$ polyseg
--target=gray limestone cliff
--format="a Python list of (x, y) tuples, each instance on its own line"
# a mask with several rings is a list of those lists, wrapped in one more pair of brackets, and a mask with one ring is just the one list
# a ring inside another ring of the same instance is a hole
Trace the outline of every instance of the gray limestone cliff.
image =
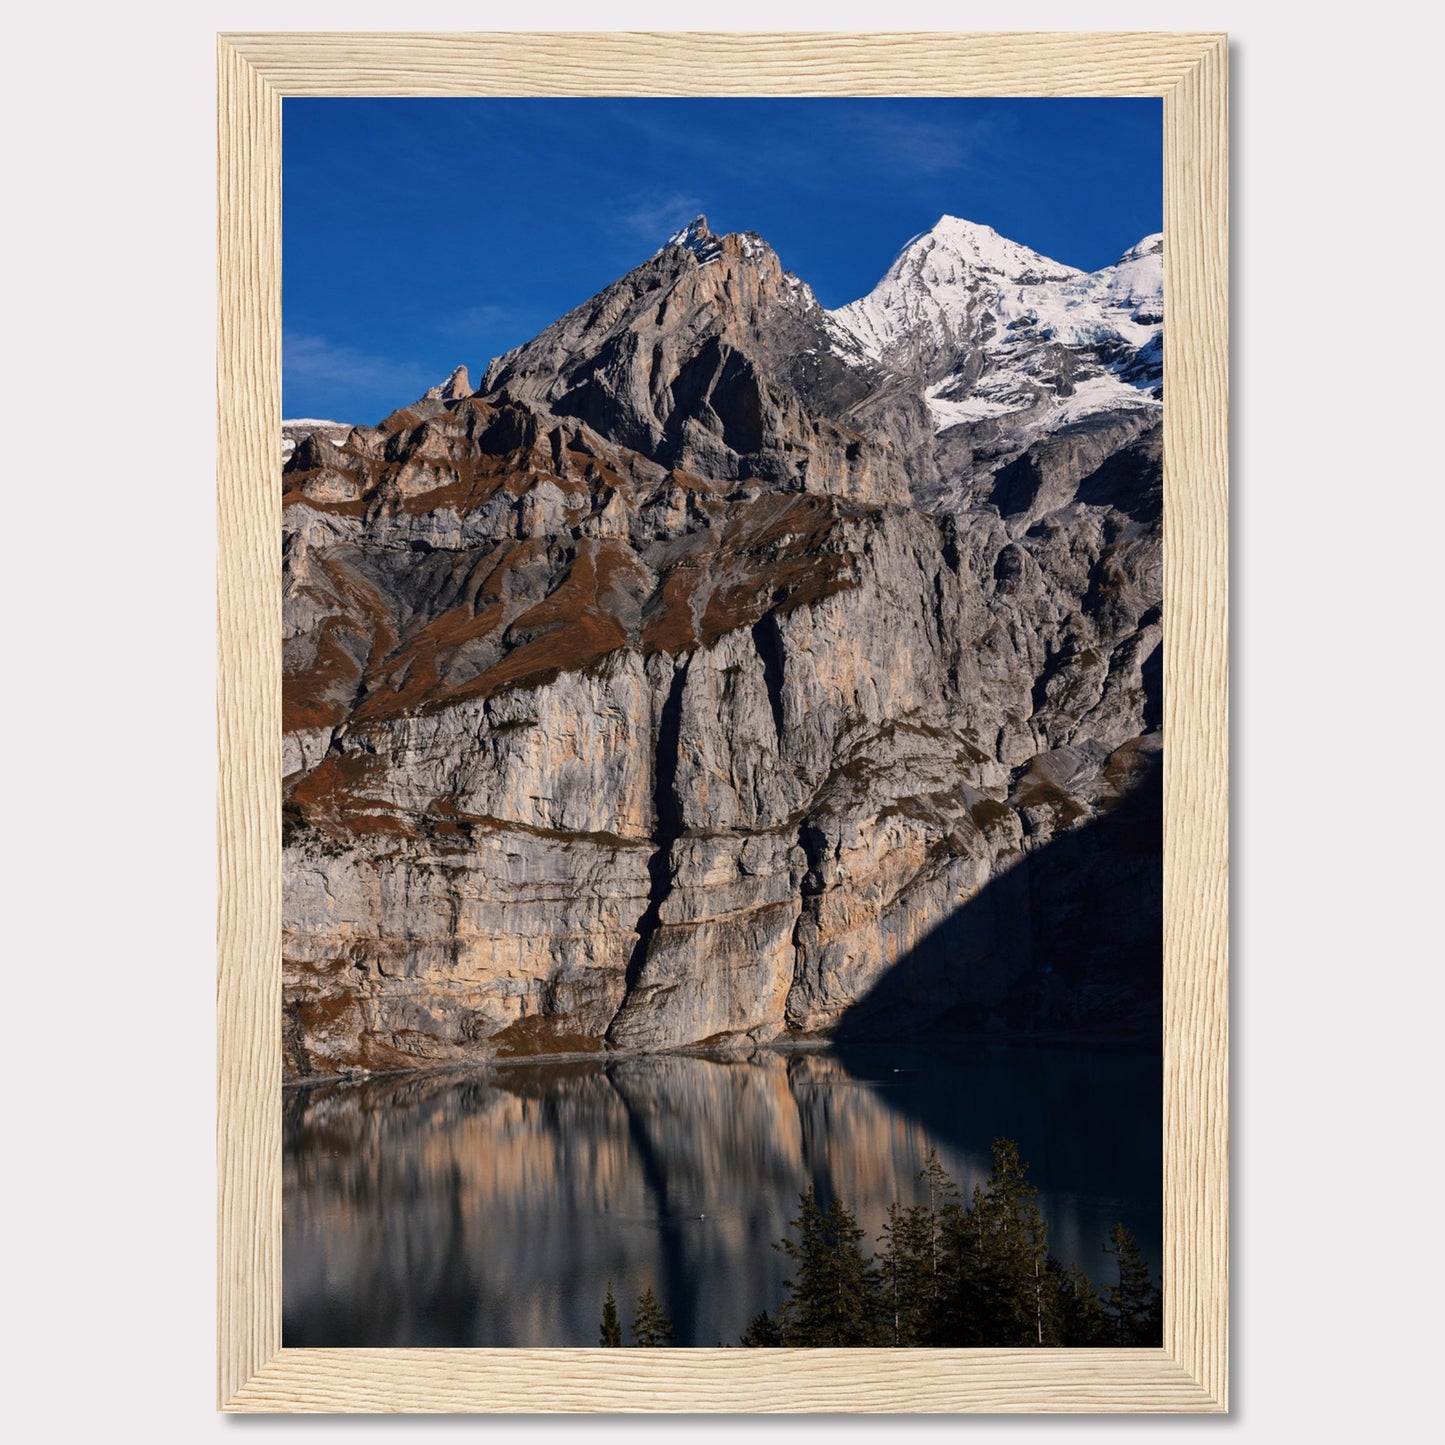
[(1028, 425), (938, 430), (924, 386), (891, 352), (874, 357), (754, 235), (715, 237), (700, 220), (650, 260), (490, 368), (474, 392), (463, 369), (374, 428), (292, 427), (284, 476), (284, 968), (286, 1069), (293, 1077), (555, 1052), (749, 1046), (784, 1038), (876, 1030), (1147, 1029), (1157, 1018), (1159, 988), (1160, 444), (1157, 405), (1057, 415), (1031, 393)]

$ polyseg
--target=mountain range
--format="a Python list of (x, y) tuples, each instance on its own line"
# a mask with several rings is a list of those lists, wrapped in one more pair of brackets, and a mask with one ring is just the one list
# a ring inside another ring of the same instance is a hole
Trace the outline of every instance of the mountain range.
[(372, 427), (300, 420), (283, 426), (285, 1065), (294, 1077), (522, 1055), (694, 1047), (745, 1049), (782, 1039), (929, 1033), (1135, 1036), (1158, 1029), (1160, 982), (1162, 242), (1149, 236), (1104, 270), (1085, 274), (957, 217), (908, 242), (871, 294), (830, 312), (756, 233), (717, 236), (699, 216), (650, 258), (471, 380), (465, 367)]

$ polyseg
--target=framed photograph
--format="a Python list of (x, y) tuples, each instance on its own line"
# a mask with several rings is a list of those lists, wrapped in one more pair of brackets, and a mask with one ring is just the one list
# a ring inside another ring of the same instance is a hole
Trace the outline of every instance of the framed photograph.
[(1227, 40), (1219, 34), (551, 34), (219, 36), (219, 1407), (238, 1412), (1219, 1412), (1227, 1410)]

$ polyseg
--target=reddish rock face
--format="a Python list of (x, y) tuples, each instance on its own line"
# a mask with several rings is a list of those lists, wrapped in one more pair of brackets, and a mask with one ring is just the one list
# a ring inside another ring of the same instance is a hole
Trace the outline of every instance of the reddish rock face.
[[(299, 423), (284, 474), (286, 1061), (294, 1076), (534, 1053), (738, 1045), (844, 1028), (1139, 1026), (1157, 1007), (1158, 815), (1147, 800), (1159, 748), (1159, 430), (1148, 412), (1128, 408), (982, 446), (933, 430), (920, 377), (870, 358), (755, 236), (715, 237), (695, 224), (683, 238), (489, 369), (474, 393), (464, 370), (373, 428)], [(1065, 833), (1095, 845), (1060, 850)]]

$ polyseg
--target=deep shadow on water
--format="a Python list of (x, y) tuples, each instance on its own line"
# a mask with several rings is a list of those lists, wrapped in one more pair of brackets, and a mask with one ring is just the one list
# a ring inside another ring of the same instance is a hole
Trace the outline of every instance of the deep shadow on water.
[(287, 1092), (285, 1108), (284, 1343), (288, 1346), (593, 1346), (609, 1280), (626, 1323), (635, 1296), (651, 1285), (671, 1317), (678, 1345), (734, 1344), (753, 1315), (778, 1303), (789, 1261), (774, 1249), (810, 1182), (824, 1201), (842, 1196), (875, 1238), (891, 1201), (920, 1202), (917, 1173), (931, 1146), (966, 1192), (988, 1177), (990, 1142), (1001, 1134), (1018, 1140), (1040, 1194), (1053, 1253), (1104, 1279), (1103, 1241), (1116, 1218), (1132, 1229), (1155, 1267), (1160, 1257), (1161, 1081), (1157, 1054), (1019, 1044), (973, 1045), (953, 1049), (851, 1045), (843, 1052), (765, 1053), (747, 1061), (661, 1056), (592, 1063), (518, 1064), (488, 1074), (423, 1076), (321, 1085)]

